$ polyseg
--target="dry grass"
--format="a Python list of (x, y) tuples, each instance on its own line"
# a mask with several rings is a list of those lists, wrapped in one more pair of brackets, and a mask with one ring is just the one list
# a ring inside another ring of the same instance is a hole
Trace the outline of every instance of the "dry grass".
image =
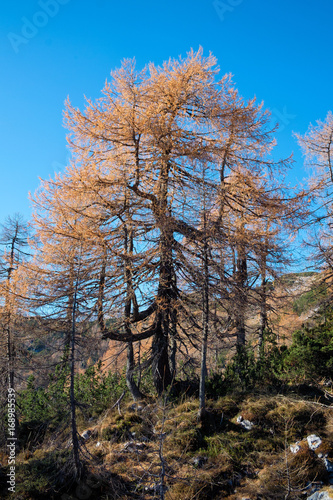
[[(162, 405), (157, 402), (145, 405), (138, 411), (133, 408), (131, 403), (121, 405), (122, 415), (115, 409), (85, 427), (82, 421), (80, 432), (90, 427), (93, 436), (84, 444), (90, 457), (90, 468), (96, 477), (109, 478), (114, 489), (111, 497), (105, 480), (101, 490), (96, 490), (96, 499), (120, 498), (154, 499), (153, 488), (160, 480), (162, 468), (161, 457), (163, 457), (165, 470), (166, 500), (199, 500), (227, 498), (234, 500), (241, 498), (260, 499), (283, 499), (289, 490), (289, 499), (299, 498), (299, 491), (310, 481), (328, 480), (322, 460), (317, 457), (319, 453), (333, 457), (333, 417), (330, 409), (313, 402), (263, 394), (245, 396), (228, 396), (208, 403), (209, 416), (204, 423), (197, 421), (198, 401), (189, 399), (179, 404)], [(51, 444), (45, 446), (29, 454), (23, 449), (17, 456), (20, 467), (20, 478), (33, 469), (29, 464), (38, 463), (39, 472), (50, 467)], [(314, 452), (308, 449), (306, 436), (314, 432), (322, 438), (322, 445)], [(251, 431), (244, 430), (236, 421), (238, 414), (255, 423)], [(288, 447), (297, 440), (301, 441), (301, 451), (295, 455), (291, 454)], [(125, 445), (126, 441), (141, 443), (139, 447)], [(203, 456), (202, 464), (198, 467), (193, 460)], [(39, 484), (32, 476), (27, 482)]]

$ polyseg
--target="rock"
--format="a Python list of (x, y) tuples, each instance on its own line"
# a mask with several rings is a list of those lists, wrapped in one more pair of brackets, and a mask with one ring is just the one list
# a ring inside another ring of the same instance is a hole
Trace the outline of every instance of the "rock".
[(247, 430), (251, 430), (253, 428), (254, 424), (255, 423), (248, 421), (250, 420), (244, 420), (242, 416), (241, 415), (237, 417), (237, 423), (238, 423)]
[(307, 497), (307, 500), (333, 500), (333, 496), (332, 496), (326, 491), (321, 491), (317, 492), (316, 492), (309, 497)]
[(296, 454), (301, 448), (299, 444), (297, 442), (295, 445), (291, 445), (290, 447), (290, 451), (294, 454)]
[(148, 492), (155, 493), (156, 491), (156, 486), (155, 484), (153, 485), (145, 486), (145, 488), (144, 488), (146, 492)]
[(329, 474), (333, 474), (333, 463), (325, 457), (324, 459), (323, 457), (323, 460), (325, 467)]
[(313, 493), (319, 492), (323, 489), (324, 485), (324, 482), (322, 481), (318, 481), (314, 482), (308, 482), (304, 491), (307, 491), (309, 496), (315, 494)]
[(192, 463), (194, 467), (198, 468), (202, 468), (205, 463), (207, 462), (208, 458), (205, 456), (199, 456), (192, 459), (191, 462)]
[(322, 441), (319, 437), (313, 434), (314, 435), (309, 435), (307, 438), (307, 440), (309, 447), (311, 450), (315, 450), (317, 448), (321, 445)]
[[(144, 488), (145, 491), (151, 494), (157, 495), (156, 494), (160, 495), (162, 489), (160, 484), (152, 484), (154, 485), (149, 485)], [(165, 493), (168, 489), (168, 486), (166, 485), (163, 486), (163, 490)]]
[(144, 406), (140, 404), (135, 403), (131, 405), (130, 408), (133, 411), (137, 411), (139, 412), (143, 410), (144, 408)]
[(319, 481), (314, 483), (313, 482), (309, 482), (304, 490), (308, 491), (308, 495), (312, 495), (316, 492), (317, 492), (321, 491), (324, 486), (324, 482), (323, 481)]
[(242, 426), (247, 430), (251, 430), (254, 425), (252, 421), (251, 423), (249, 420), (243, 420), (241, 423)]
[(123, 451), (134, 452), (139, 452), (146, 448), (146, 444), (142, 442), (138, 442), (136, 443), (132, 441), (129, 441), (124, 444), (124, 445)]
[(134, 451), (135, 447), (135, 443), (131, 441), (129, 441), (124, 444), (123, 451)]
[(81, 436), (84, 440), (88, 440), (91, 436), (91, 432), (88, 428), (88, 430), (85, 430), (81, 435)]

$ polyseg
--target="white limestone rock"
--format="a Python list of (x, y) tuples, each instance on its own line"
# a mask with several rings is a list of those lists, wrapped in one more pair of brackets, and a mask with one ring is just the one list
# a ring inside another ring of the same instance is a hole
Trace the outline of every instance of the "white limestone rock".
[(307, 436), (307, 441), (310, 449), (313, 450), (317, 449), (321, 444), (322, 442), (321, 438), (317, 436), (314, 434)]
[(238, 416), (236, 421), (244, 428), (249, 431), (250, 430), (253, 428), (254, 424), (254, 423), (250, 421), (245, 419), (240, 415), (241, 416)]
[(291, 445), (290, 448), (291, 453), (296, 454), (301, 448), (299, 444), (297, 442), (295, 445)]

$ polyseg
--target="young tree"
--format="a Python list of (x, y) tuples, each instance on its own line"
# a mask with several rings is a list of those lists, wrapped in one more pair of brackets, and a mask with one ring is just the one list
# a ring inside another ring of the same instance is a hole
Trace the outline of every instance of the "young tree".
[[(0, 361), (0, 403), (2, 410), (7, 407), (7, 401), (8, 388), (11, 392), (16, 391), (16, 384), (18, 377), (18, 371), (22, 368), (22, 364), (19, 365), (18, 360), (23, 350), (24, 332), (24, 320), (20, 304), (18, 287), (19, 281), (18, 276), (19, 268), (27, 258), (27, 254), (24, 250), (27, 245), (28, 231), (28, 227), (22, 216), (18, 213), (13, 216), (8, 216), (2, 227), (0, 235), (0, 245), (3, 246), (3, 253), (0, 260), (0, 347), (2, 354)], [(11, 437), (15, 439), (18, 431), (18, 421), (16, 412), (15, 411), (14, 426), (11, 430)], [(5, 430), (3, 427), (1, 439), (5, 439)], [(2, 417), (1, 423), (5, 421)]]
[(315, 169), (316, 175), (316, 184), (320, 187), (327, 187), (333, 183), (333, 129), (333, 116), (332, 112), (328, 112), (327, 116), (325, 121), (317, 120), (317, 126), (310, 125), (308, 131), (303, 136), (299, 134), (295, 134), (305, 156), (306, 165)]
[(83, 335), (91, 329), (91, 319), (93, 315), (93, 305), (102, 299), (104, 278), (106, 266), (106, 254), (97, 251), (85, 233), (78, 214), (66, 211), (66, 194), (57, 189), (56, 185), (48, 185), (49, 189), (37, 193), (34, 199), (35, 209), (33, 216), (35, 233), (35, 256), (29, 267), (28, 274), (30, 289), (31, 310), (36, 318), (40, 317), (53, 333), (62, 336), (63, 342), (61, 347), (62, 355), (60, 360), (64, 376), (64, 391), (68, 383), (69, 393), (67, 404), (63, 410), (62, 421), (67, 422), (71, 432), (71, 437), (73, 456), (68, 465), (71, 478), (78, 482), (84, 470), (80, 440), (77, 428), (77, 409), (80, 402), (75, 399), (75, 380), (80, 359), (79, 351)]
[(27, 255), (23, 250), (27, 245), (28, 231), (28, 227), (21, 214), (15, 214), (13, 217), (9, 216), (3, 225), (0, 237), (0, 244), (4, 247), (4, 251), (0, 265), (0, 292), (2, 303), (1, 323), (2, 333), (2, 340), (7, 344), (7, 362), (8, 366), (7, 375), (8, 386), (15, 389), (16, 348), (16, 343), (18, 339), (14, 339), (15, 333), (15, 317), (18, 309), (17, 298), (15, 292), (15, 274), (20, 264), (25, 260)]
[(333, 208), (332, 190), (333, 184), (333, 116), (332, 112), (328, 112), (325, 122), (318, 120), (316, 126), (310, 125), (308, 131), (303, 136), (299, 134), (295, 134), (301, 148), (305, 157), (305, 166), (313, 168), (314, 174), (311, 183), (311, 188), (316, 200), (319, 204), (314, 211), (313, 223), (319, 226), (317, 240), (314, 244), (317, 248), (319, 253), (316, 256), (316, 260), (325, 262), (327, 267), (332, 270), (333, 253), (332, 248), (332, 235), (331, 231)]

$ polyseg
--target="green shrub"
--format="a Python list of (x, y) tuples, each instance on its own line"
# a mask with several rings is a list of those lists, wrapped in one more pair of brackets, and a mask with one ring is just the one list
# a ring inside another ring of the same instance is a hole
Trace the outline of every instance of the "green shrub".
[(238, 346), (237, 351), (235, 355), (227, 366), (224, 375), (224, 382), (229, 391), (239, 390), (240, 389), (245, 390), (253, 388), (256, 378), (256, 362), (254, 356), (253, 350), (244, 346)]
[(124, 376), (110, 372), (106, 374), (101, 371), (101, 362), (99, 362), (97, 366), (91, 366), (82, 374), (77, 375), (75, 379), (75, 386), (74, 390), (76, 402), (77, 400), (87, 417), (96, 417), (108, 408), (109, 408), (111, 401), (117, 400), (126, 389), (126, 381)]
[(216, 399), (217, 399), (227, 394), (228, 390), (227, 384), (223, 376), (220, 372), (215, 372), (210, 375), (206, 380), (206, 392), (207, 398)]
[(227, 365), (224, 373), (213, 373), (207, 380), (207, 396), (215, 399), (229, 393), (252, 390), (257, 387), (275, 387), (279, 389), (287, 384), (291, 384), (322, 379), (333, 379), (333, 312), (330, 308), (318, 313), (317, 324), (312, 328), (305, 326), (294, 333), (292, 343), (289, 347), (277, 345), (275, 334), (269, 329), (265, 330), (263, 340), (258, 358), (255, 358), (254, 353), (251, 347), (239, 346), (235, 355)]
[[(28, 379), (27, 388), (20, 393), (18, 398), (21, 417), (21, 421), (59, 421), (69, 412), (69, 369), (67, 365), (57, 365), (55, 373), (50, 375), (49, 382), (47, 386), (43, 388), (35, 386), (35, 379), (32, 375)], [(97, 416), (102, 412), (109, 408), (111, 401), (117, 400), (125, 389), (126, 391), (126, 382), (124, 377), (111, 373), (106, 374), (101, 371), (101, 364), (99, 363), (97, 367), (93, 366), (88, 368), (83, 374), (79, 374), (75, 377), (74, 388), (75, 399), (88, 417), (93, 416)]]
[(304, 328), (295, 332), (293, 336), (293, 341), (284, 358), (284, 366), (288, 371), (290, 378), (296, 381), (307, 379), (309, 380), (321, 378), (333, 378), (333, 326), (332, 317), (326, 324), (318, 325), (313, 328)]
[(52, 422), (55, 424), (62, 420), (69, 411), (69, 399), (68, 384), (69, 370), (66, 366), (58, 365), (55, 370), (55, 373), (50, 375), (48, 384), (45, 388), (35, 387), (35, 380), (34, 376), (29, 376), (28, 381), (27, 388), (18, 394), (18, 407), (20, 410), (20, 422), (27, 422), (33, 421), (38, 422)]

